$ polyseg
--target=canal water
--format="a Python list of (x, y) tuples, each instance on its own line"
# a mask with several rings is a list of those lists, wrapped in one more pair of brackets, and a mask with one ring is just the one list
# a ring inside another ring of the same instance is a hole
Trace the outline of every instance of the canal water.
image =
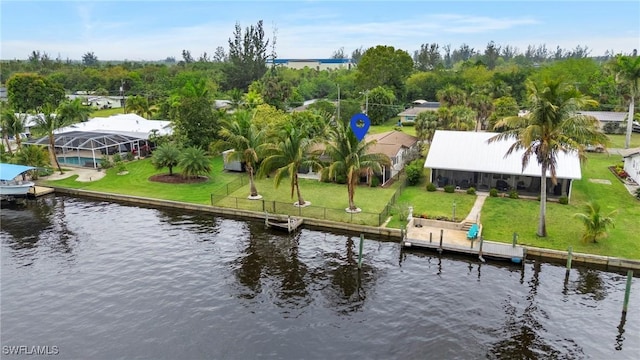
[(365, 238), (362, 270), (357, 267), (359, 237), (305, 228), (293, 236), (264, 229), (264, 224), (202, 214), (146, 208), (61, 196), (48, 196), (17, 207), (3, 207), (1, 213), (1, 342), (3, 359), (18, 358), (30, 351), (48, 351), (63, 359), (241, 359), (264, 358), (303, 359), (353, 358), (378, 359), (636, 359), (640, 353), (640, 281), (633, 279), (628, 316), (622, 317), (626, 275), (585, 268), (574, 268), (566, 280), (564, 266), (529, 260), (523, 265), (478, 262), (475, 258), (440, 256), (436, 253), (402, 250), (397, 243)]

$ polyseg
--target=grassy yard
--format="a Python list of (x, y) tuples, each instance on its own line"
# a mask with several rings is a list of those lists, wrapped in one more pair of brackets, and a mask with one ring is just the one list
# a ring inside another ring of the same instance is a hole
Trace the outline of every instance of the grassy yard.
[(112, 108), (110, 109), (102, 109), (93, 111), (90, 116), (93, 117), (108, 117), (112, 115), (118, 114), (122, 114), (124, 113), (123, 108)]
[[(534, 200), (518, 200), (498, 198), (488, 198), (482, 209), (483, 236), (488, 239), (499, 241), (510, 242), (514, 232), (519, 234), (519, 243), (539, 247), (566, 250), (572, 245), (574, 251), (595, 254), (636, 259), (640, 259), (640, 203), (630, 195), (624, 186), (607, 168), (621, 160), (620, 156), (612, 156), (605, 154), (590, 154), (588, 162), (582, 167), (582, 179), (574, 182), (571, 202), (568, 206), (550, 201), (547, 206), (547, 225), (548, 237), (540, 238), (536, 235), (539, 211), (539, 202)], [(577, 213), (584, 212), (583, 205), (590, 200), (598, 202), (605, 214), (615, 210), (615, 227), (609, 231), (609, 237), (598, 241), (598, 243), (586, 243), (581, 240), (583, 226), (572, 216)], [(611, 181), (611, 185), (593, 182), (589, 179), (599, 179)]]
[[(611, 141), (610, 148), (624, 148), (625, 142), (625, 135), (608, 135)], [(630, 148), (640, 147), (640, 133), (633, 132), (631, 138)]]
[[(372, 125), (370, 128), (368, 133), (372, 134), (376, 134), (391, 131), (397, 128), (397, 123), (400, 117), (393, 117), (387, 121), (382, 124), (378, 125)], [(415, 126), (404, 126), (399, 129), (404, 132), (411, 135), (416, 136)]]

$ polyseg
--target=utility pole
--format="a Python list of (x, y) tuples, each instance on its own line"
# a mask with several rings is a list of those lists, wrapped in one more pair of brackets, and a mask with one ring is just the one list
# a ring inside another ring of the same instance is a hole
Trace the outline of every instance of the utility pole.
[(124, 96), (124, 81), (125, 80), (121, 79), (120, 93), (121, 99), (121, 105), (123, 108), (123, 113), (126, 113), (126, 106)]
[(366, 90), (365, 93), (365, 115), (368, 115), (368, 98), (369, 90)]

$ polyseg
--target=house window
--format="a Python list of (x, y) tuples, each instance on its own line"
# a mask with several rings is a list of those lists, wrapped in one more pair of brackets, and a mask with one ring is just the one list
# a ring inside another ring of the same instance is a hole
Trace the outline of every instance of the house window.
[(397, 163), (398, 162), (397, 157), (393, 157), (391, 158), (392, 162), (392, 166), (393, 165), (395, 166)]

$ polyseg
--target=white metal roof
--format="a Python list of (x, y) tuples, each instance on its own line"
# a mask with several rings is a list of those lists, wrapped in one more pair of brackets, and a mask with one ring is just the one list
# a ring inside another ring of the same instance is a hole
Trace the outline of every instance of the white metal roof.
[(143, 139), (147, 139), (153, 129), (158, 130), (158, 135), (164, 135), (171, 134), (172, 130), (170, 121), (154, 120), (148, 120), (136, 114), (130, 113), (128, 114), (119, 114), (108, 117), (100, 117), (92, 118), (86, 122), (82, 122), (58, 129), (53, 133), (60, 134), (79, 131), (86, 132), (107, 133), (124, 135), (136, 137)]
[[(530, 158), (528, 165), (524, 170), (522, 167), (522, 155), (524, 151), (515, 151), (505, 158), (507, 152), (513, 141), (507, 140), (489, 144), (487, 140), (499, 133), (488, 132), (446, 131), (437, 130), (434, 135), (424, 167), (434, 169), (457, 170), (500, 174), (521, 175), (539, 177), (541, 171), (536, 158)], [(581, 179), (581, 174), (580, 162), (577, 153), (560, 153), (557, 158), (556, 177), (562, 179)], [(551, 177), (549, 172), (546, 177)]]
[(594, 117), (598, 120), (602, 122), (623, 122), (627, 116), (627, 112), (622, 112), (600, 111), (579, 111), (576, 113), (580, 114)]

